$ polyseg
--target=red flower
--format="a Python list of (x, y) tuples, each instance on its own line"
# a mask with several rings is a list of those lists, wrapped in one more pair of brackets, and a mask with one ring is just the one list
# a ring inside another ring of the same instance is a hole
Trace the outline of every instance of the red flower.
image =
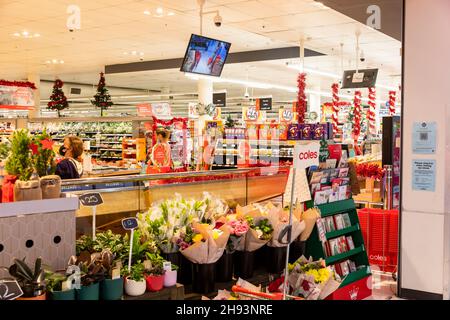
[(45, 150), (52, 150), (53, 148), (53, 144), (55, 143), (51, 140), (49, 139), (45, 139), (41, 141), (42, 147)]
[(304, 291), (307, 292), (310, 290), (310, 285), (308, 281), (307, 280), (303, 280), (303, 281), (301, 285)]
[(39, 154), (38, 147), (38, 145), (34, 143), (31, 143), (30, 146), (29, 146), (32, 152), (32, 155), (36, 155)]
[(280, 287), (284, 282), (284, 276), (281, 276), (283, 277), (277, 279), (269, 284), (268, 289), (269, 292), (280, 292)]

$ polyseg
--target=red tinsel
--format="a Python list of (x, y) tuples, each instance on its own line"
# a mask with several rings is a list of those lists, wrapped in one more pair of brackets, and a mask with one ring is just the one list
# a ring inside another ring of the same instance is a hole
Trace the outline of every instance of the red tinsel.
[(369, 132), (372, 134), (376, 134), (377, 129), (376, 126), (376, 93), (375, 88), (371, 87), (373, 88), (369, 88), (369, 103), (368, 101), (369, 107), (368, 115), (369, 127)]
[(361, 131), (361, 95), (362, 97), (361, 91), (355, 91), (354, 104), (354, 116), (353, 135), (355, 143), (356, 145)]
[(307, 110), (307, 104), (305, 91), (306, 87), (306, 73), (300, 73), (298, 76), (297, 82), (298, 88), (297, 105), (298, 121), (299, 124), (303, 124), (305, 119), (305, 114)]
[(394, 91), (390, 91), (389, 94), (389, 115), (394, 116), (396, 112), (395, 103), (396, 105), (396, 92)]
[(0, 80), (0, 85), (4, 86), (21, 87), (27, 87), (33, 89), (37, 89), (37, 88), (34, 83), (26, 81), (27, 82), (21, 81), (14, 81)]
[(369, 178), (373, 178), (377, 180), (381, 180), (383, 177), (384, 171), (379, 165), (375, 164), (371, 164), (363, 163), (364, 164), (359, 164), (356, 169), (357, 175), (362, 177)]
[(336, 136), (338, 133), (338, 128), (339, 120), (338, 122), (339, 108), (339, 95), (338, 97), (339, 84), (335, 83), (332, 86), (332, 99), (333, 113), (332, 115), (333, 131)]

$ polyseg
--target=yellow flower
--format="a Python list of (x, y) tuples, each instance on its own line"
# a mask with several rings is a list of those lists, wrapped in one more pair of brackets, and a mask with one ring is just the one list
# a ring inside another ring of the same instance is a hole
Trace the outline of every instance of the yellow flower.
[(197, 243), (203, 240), (203, 236), (200, 234), (196, 234), (192, 239), (193, 242), (196, 243)]
[(212, 233), (212, 235), (214, 240), (218, 239), (223, 232), (221, 230), (215, 229), (214, 229)]

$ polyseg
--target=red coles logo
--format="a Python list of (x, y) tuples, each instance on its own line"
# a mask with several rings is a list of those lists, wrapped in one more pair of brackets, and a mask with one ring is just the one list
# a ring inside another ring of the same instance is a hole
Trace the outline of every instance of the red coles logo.
[(306, 151), (308, 152), (303, 152), (299, 153), (299, 159), (302, 160), (317, 159), (318, 157), (318, 153), (316, 152)]

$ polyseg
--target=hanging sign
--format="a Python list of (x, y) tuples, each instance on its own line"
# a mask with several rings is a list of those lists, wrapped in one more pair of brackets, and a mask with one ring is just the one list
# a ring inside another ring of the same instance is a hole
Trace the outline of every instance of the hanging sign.
[(289, 109), (280, 108), (279, 111), (279, 121), (282, 122), (292, 122), (294, 119), (294, 113)]
[(226, 107), (226, 92), (222, 92), (220, 93), (214, 93), (213, 96), (213, 104), (217, 107)]
[(305, 169), (312, 166), (319, 166), (320, 142), (313, 142), (306, 144), (300, 143), (296, 143), (294, 150), (294, 169)]
[(152, 110), (153, 116), (155, 116), (157, 118), (167, 118), (172, 116), (172, 112), (171, 107), (169, 103), (158, 103), (156, 104), (152, 104)]
[(213, 119), (216, 120), (221, 120), (222, 112), (222, 108), (220, 107), (216, 107), (214, 112)]
[(256, 106), (257, 110), (266, 111), (271, 111), (272, 109), (272, 98), (270, 97), (268, 98), (260, 98), (256, 100)]
[(199, 118), (198, 108), (196, 103), (189, 103), (188, 106), (189, 113), (188, 114), (189, 119), (195, 119)]
[(258, 111), (255, 106), (251, 106), (253, 107), (243, 107), (242, 112), (243, 110), (243, 117), (244, 121), (251, 122), (261, 122), (265, 121), (266, 117), (266, 113), (263, 111)]
[(144, 103), (146, 104), (141, 104), (137, 105), (137, 112), (138, 116), (143, 117), (152, 117), (153, 115), (152, 109), (152, 105), (149, 103)]
[(8, 86), (0, 85), (0, 108), (8, 109), (21, 110), (30, 110), (34, 108), (34, 101), (32, 88), (23, 86), (24, 87), (12, 86)]

